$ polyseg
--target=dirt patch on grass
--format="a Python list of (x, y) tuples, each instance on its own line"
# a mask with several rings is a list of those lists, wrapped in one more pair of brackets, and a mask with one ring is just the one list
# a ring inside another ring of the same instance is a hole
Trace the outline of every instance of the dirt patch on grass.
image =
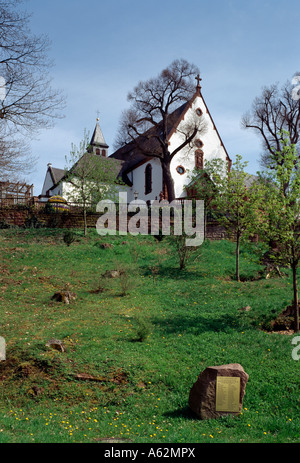
[(44, 379), (49, 377), (52, 368), (48, 361), (45, 361), (32, 358), (25, 359), (21, 359), (17, 357), (12, 357), (0, 363), (0, 381), (2, 381), (13, 378), (20, 379), (29, 378), (30, 376), (31, 379), (36, 378)]
[(10, 275), (10, 272), (7, 266), (1, 265), (0, 266), (0, 275)]
[(78, 373), (74, 374), (74, 378), (77, 380), (82, 381), (103, 382), (109, 382), (117, 384), (127, 384), (128, 382), (128, 376), (126, 372), (125, 372), (121, 369), (115, 369), (117, 370), (113, 370), (110, 374), (106, 376), (102, 375), (96, 375), (98, 376), (88, 374), (86, 373)]
[(280, 331), (269, 331), (268, 334), (275, 334), (286, 335), (290, 336), (295, 334), (294, 330), (284, 330)]
[[(288, 306), (274, 319), (267, 323), (262, 325), (264, 331), (276, 333), (281, 334), (293, 334), (295, 331), (295, 327), (294, 306)], [(299, 305), (298, 308), (299, 311)]]

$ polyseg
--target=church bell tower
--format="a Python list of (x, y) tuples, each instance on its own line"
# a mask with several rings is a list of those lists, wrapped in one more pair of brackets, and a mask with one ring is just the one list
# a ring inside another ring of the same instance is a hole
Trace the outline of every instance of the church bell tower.
[(90, 153), (104, 157), (108, 157), (108, 150), (109, 146), (106, 144), (99, 122), (99, 118), (98, 116), (96, 124), (90, 143), (88, 151)]

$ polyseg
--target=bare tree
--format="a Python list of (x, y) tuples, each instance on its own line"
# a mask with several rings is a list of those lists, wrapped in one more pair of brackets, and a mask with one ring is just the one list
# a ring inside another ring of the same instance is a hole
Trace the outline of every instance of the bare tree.
[(53, 89), (48, 73), (51, 64), (47, 58), (47, 54), (49, 47), (49, 39), (45, 36), (36, 36), (31, 32), (29, 27), (30, 15), (18, 8), (24, 0), (0, 0), (0, 167), (5, 166), (7, 172), (15, 172), (21, 168), (22, 172), (30, 163), (30, 158), (26, 158), (26, 153), (29, 154), (29, 145), (24, 151), (24, 140), (20, 141), (20, 134), (27, 137), (40, 129), (52, 126), (53, 119), (61, 116), (60, 112), (64, 105), (64, 98), (60, 92)]
[(2, 99), (0, 107), (0, 117), (3, 121), (13, 124), (16, 130), (25, 129), (30, 132), (50, 125), (54, 117), (59, 117), (63, 102), (61, 93), (51, 88), (51, 82), (47, 72), (51, 64), (47, 58), (47, 54), (49, 47), (49, 39), (45, 36), (36, 36), (32, 34), (28, 26), (30, 16), (23, 12), (19, 12), (15, 8), (23, 0), (0, 0), (0, 74), (5, 87), (2, 86)]
[(282, 130), (289, 131), (291, 143), (295, 145), (300, 157), (300, 99), (294, 98), (292, 82), (288, 82), (280, 89), (278, 83), (268, 87), (264, 87), (261, 95), (254, 100), (251, 110), (244, 115), (242, 119), (242, 126), (246, 129), (252, 129), (259, 134), (262, 140), (263, 148), (263, 152), (261, 158), (261, 165), (268, 166), (271, 160), (275, 160), (278, 164), (283, 163), (283, 159), (275, 153), (282, 153), (283, 147)]
[(32, 155), (30, 151), (29, 143), (24, 140), (6, 137), (7, 138), (0, 137), (0, 175), (1, 181), (15, 181), (20, 180), (20, 174), (22, 177), (22, 179), (32, 171), (34, 165), (36, 160)]
[(130, 109), (124, 112), (121, 119), (119, 135), (116, 144), (116, 148), (130, 143), (146, 156), (155, 157), (160, 160), (163, 172), (164, 181), (167, 189), (169, 202), (175, 198), (174, 184), (170, 169), (171, 160), (180, 151), (191, 144), (196, 135), (205, 130), (198, 117), (190, 121), (185, 125), (184, 130), (180, 132), (181, 139), (180, 144), (171, 153), (170, 149), (169, 138), (176, 116), (176, 110), (180, 110), (180, 105), (186, 104), (195, 93), (195, 77), (199, 72), (198, 68), (184, 59), (174, 61), (156, 77), (140, 83), (128, 95), (128, 100), (131, 104)]

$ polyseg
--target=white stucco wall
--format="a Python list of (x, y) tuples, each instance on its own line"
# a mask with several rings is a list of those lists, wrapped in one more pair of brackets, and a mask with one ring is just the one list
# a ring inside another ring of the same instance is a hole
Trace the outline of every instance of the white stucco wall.
[[(75, 202), (80, 199), (79, 190), (72, 185), (71, 183), (67, 182), (62, 182), (58, 187), (58, 188), (61, 192), (60, 194), (69, 202)], [(114, 186), (113, 189), (113, 195), (115, 192), (117, 196), (117, 191), (124, 191), (123, 189), (118, 186)], [(89, 188), (87, 184), (86, 191), (86, 195), (89, 196)], [(107, 191), (107, 187), (103, 184), (104, 190)], [(76, 178), (74, 178), (73, 180), (74, 184), (76, 182)], [(57, 194), (59, 193), (54, 193)]]
[[(138, 192), (138, 199), (145, 201), (150, 200), (154, 200), (156, 195), (158, 198), (160, 191), (161, 193), (163, 185), (162, 178), (162, 173), (161, 164), (159, 159), (153, 159), (148, 162), (143, 164), (132, 171), (133, 177), (132, 176), (133, 186), (128, 193), (128, 198), (129, 202), (134, 200), (134, 191)], [(151, 164), (152, 168), (152, 190), (149, 194), (145, 195), (145, 169), (148, 164)]]
[[(200, 139), (203, 143), (202, 152), (203, 150), (203, 161), (208, 161), (216, 158), (220, 158), (225, 161), (227, 160), (226, 152), (219, 137), (217, 130), (214, 129), (214, 125), (201, 96), (197, 96), (194, 101), (191, 108), (189, 109), (180, 123), (177, 130), (172, 136), (170, 140), (170, 152), (173, 152), (184, 140), (184, 135), (179, 132), (184, 132), (184, 126), (199, 116), (196, 115), (196, 109), (199, 108), (203, 111), (199, 120), (205, 121), (205, 132), (201, 134), (197, 135), (195, 139)], [(152, 192), (145, 196), (145, 169), (148, 163), (145, 163), (133, 170), (132, 175), (133, 187), (128, 190), (128, 203), (134, 199), (134, 192), (138, 191), (138, 198), (145, 201), (155, 199), (163, 189), (162, 170), (159, 159), (154, 159), (148, 162), (152, 165)], [(184, 186), (189, 184), (192, 172), (195, 167), (195, 151), (199, 148), (193, 147), (187, 147), (175, 155), (171, 162), (171, 173), (174, 180), (175, 192), (175, 196), (178, 198), (185, 196)], [(183, 166), (186, 172), (181, 175), (175, 170), (179, 166)]]
[[(184, 125), (188, 123), (191, 119), (195, 117), (195, 112), (198, 107), (202, 110), (202, 114), (199, 118), (204, 120), (206, 126), (205, 133), (195, 136), (203, 142), (203, 146), (201, 149), (203, 152), (203, 159), (208, 161), (216, 158), (220, 158), (225, 161), (226, 159), (226, 153), (217, 132), (214, 128), (214, 125), (204, 103), (202, 98), (200, 96), (195, 98), (192, 106), (185, 115), (184, 120), (180, 122), (178, 129), (172, 136), (170, 140), (170, 152), (174, 151), (184, 140), (183, 135), (179, 133), (184, 130)], [(175, 194), (177, 198), (185, 196), (183, 186), (190, 184), (190, 176), (192, 171), (195, 167), (195, 155), (196, 147), (191, 148), (187, 147), (175, 155), (171, 162), (171, 173), (174, 180), (175, 188)], [(183, 166), (185, 170), (184, 174), (180, 175), (176, 170), (179, 165)]]

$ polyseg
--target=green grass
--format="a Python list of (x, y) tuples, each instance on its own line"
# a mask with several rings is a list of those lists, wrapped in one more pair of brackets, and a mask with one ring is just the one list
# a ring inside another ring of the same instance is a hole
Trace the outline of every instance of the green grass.
[[(132, 442), (185, 443), (219, 442), (232, 443), (245, 442), (278, 443), (299, 442), (300, 429), (299, 406), (299, 362), (292, 359), (292, 336), (265, 332), (261, 329), (292, 301), (291, 277), (264, 279), (259, 261), (259, 248), (243, 245), (241, 255), (241, 275), (244, 281), (238, 284), (234, 279), (234, 244), (228, 241), (206, 242), (199, 249), (200, 253), (183, 271), (179, 270), (176, 255), (166, 240), (158, 242), (152, 237), (99, 237), (93, 229), (85, 239), (78, 230), (76, 240), (68, 248), (63, 240), (63, 230), (0, 230), (0, 333), (7, 341), (7, 360), (0, 363), (0, 442), (97, 442), (112, 437)], [(188, 408), (189, 391), (200, 373), (208, 366), (239, 362), (249, 375), (242, 413), (237, 417), (228, 416), (215, 420), (201, 421)], [(52, 301), (52, 295), (63, 288), (77, 293), (77, 300), (68, 305)], [(130, 284), (124, 297), (120, 278), (104, 279), (101, 275), (112, 268), (123, 271)], [(59, 352), (44, 345), (52, 337), (65, 342), (67, 352)], [(81, 373), (94, 377), (94, 381), (76, 379)], [(100, 243), (111, 243), (113, 247), (101, 250)], [(252, 306), (250, 312), (239, 312), (246, 305)], [(101, 286), (103, 291), (94, 291)]]

